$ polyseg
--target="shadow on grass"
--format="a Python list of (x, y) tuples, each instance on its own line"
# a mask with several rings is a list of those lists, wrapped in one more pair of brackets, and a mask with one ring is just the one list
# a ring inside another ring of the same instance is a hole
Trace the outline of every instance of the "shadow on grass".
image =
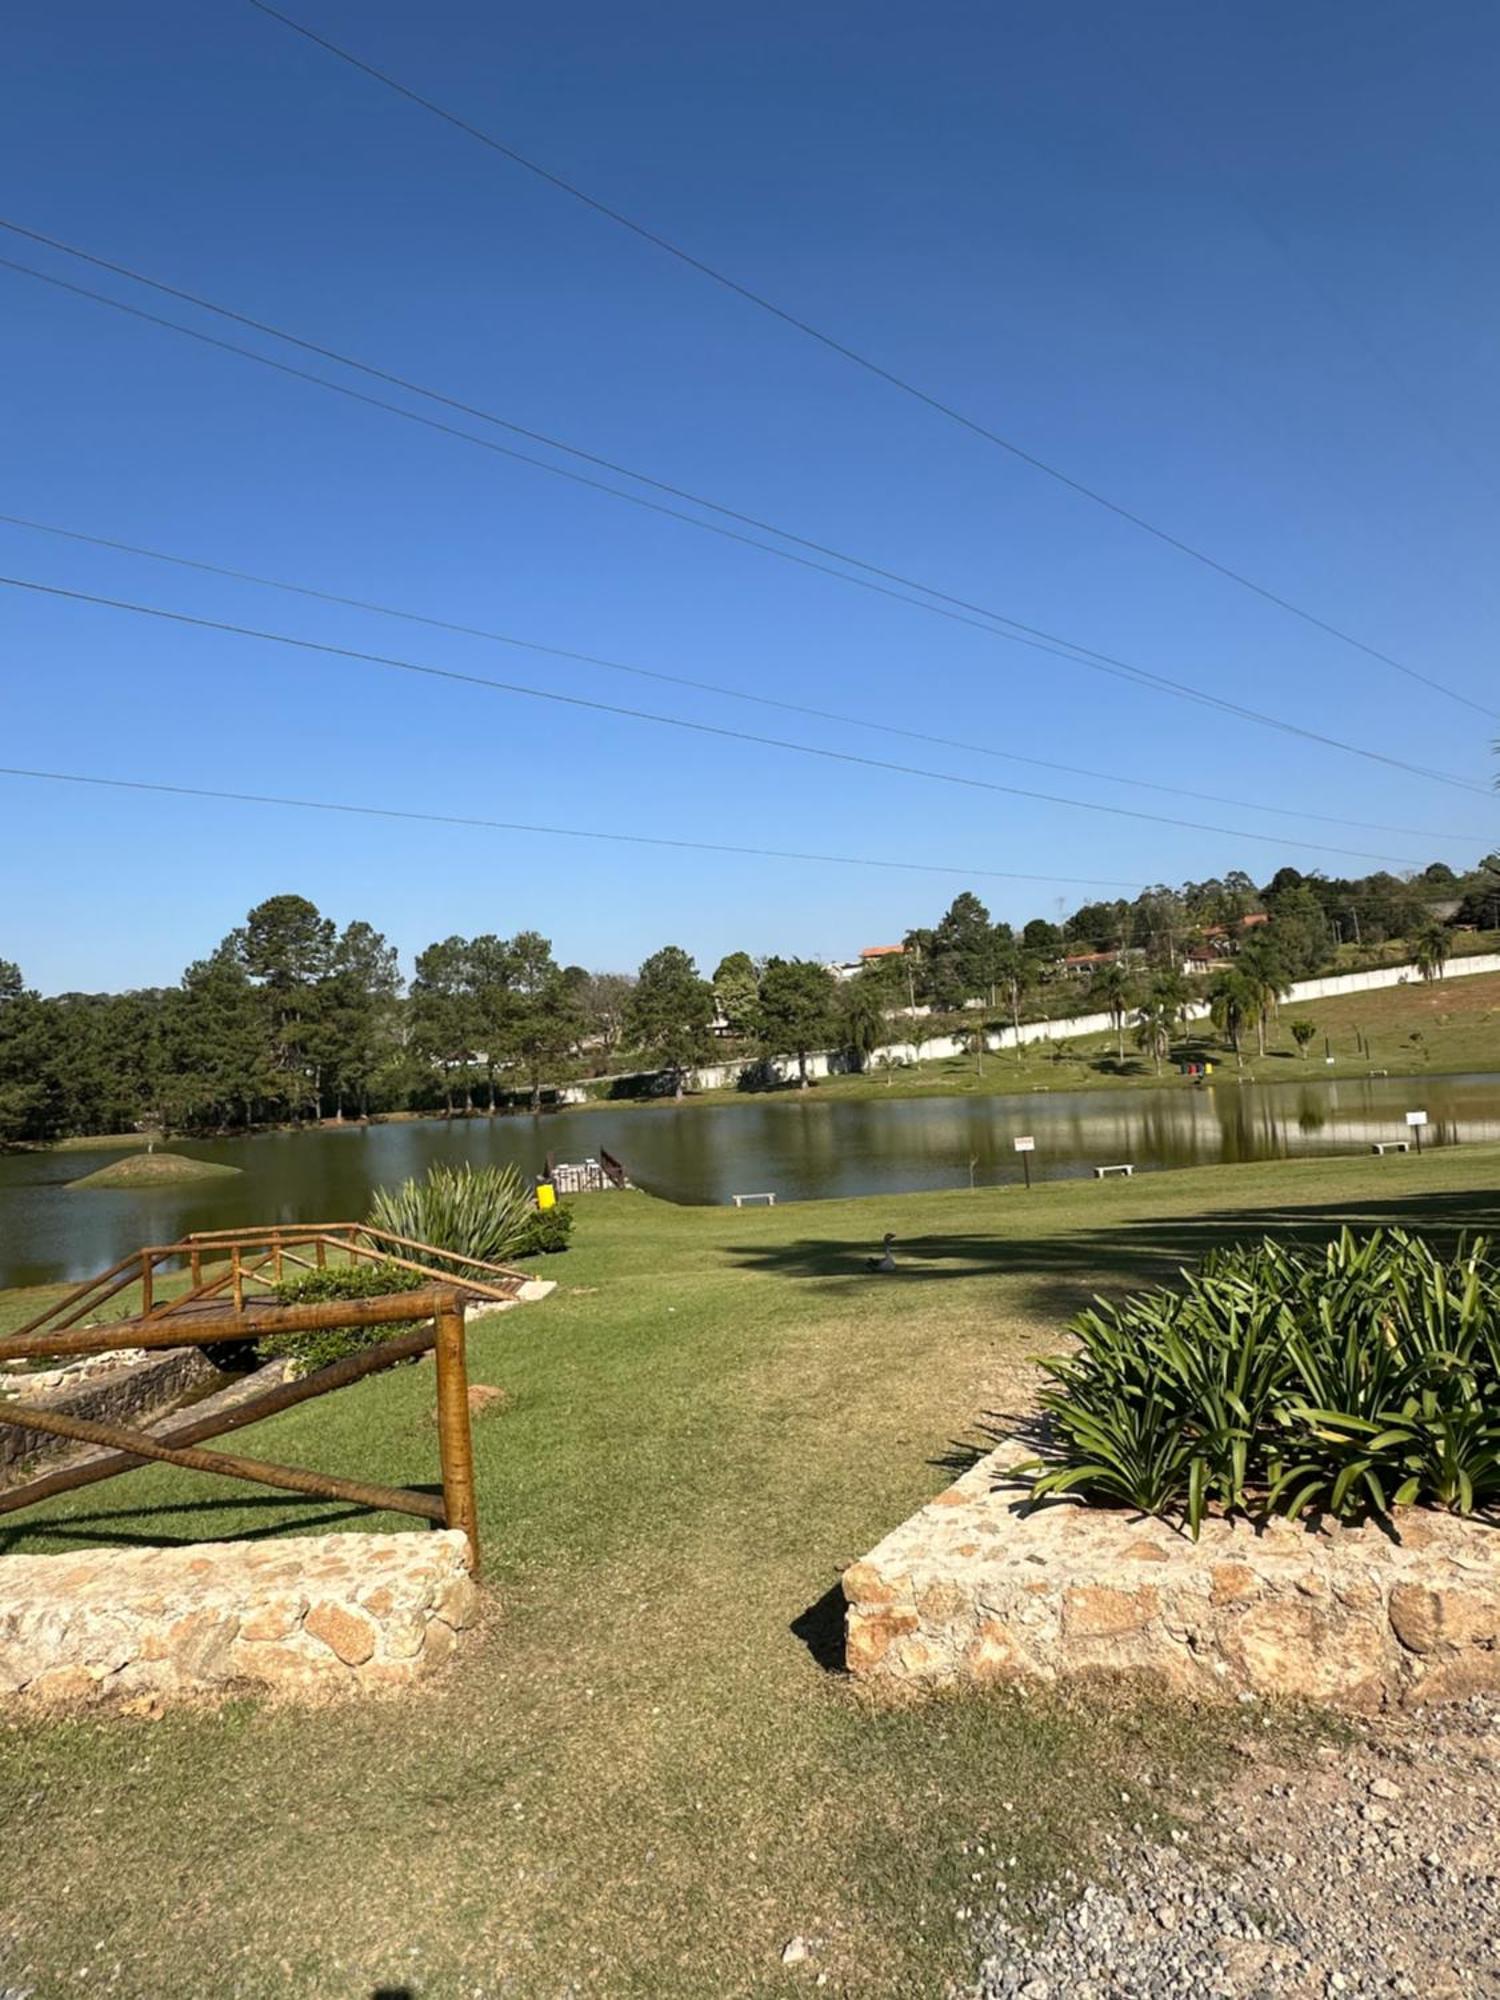
[(841, 1585), (835, 1584), (793, 1620), (789, 1630), (805, 1647), (818, 1667), (827, 1673), (841, 1675), (846, 1674), (844, 1617), (845, 1601)]
[(821, 1237), (729, 1247), (726, 1254), (742, 1268), (773, 1277), (836, 1280), (846, 1285), (922, 1291), (944, 1281), (991, 1276), (1022, 1282), (1026, 1305), (1049, 1311), (1072, 1311), (1097, 1290), (1113, 1291), (1162, 1281), (1215, 1247), (1268, 1235), (1311, 1239), (1326, 1238), (1343, 1228), (1405, 1227), (1445, 1244), (1466, 1232), (1493, 1234), (1500, 1226), (1500, 1190), (1489, 1188), (1207, 1211), (1199, 1214), (1109, 1218), (1093, 1228), (1035, 1236), (1020, 1233), (1025, 1220), (1008, 1213), (1004, 1230), (902, 1235), (896, 1245), (897, 1271), (873, 1274), (868, 1267), (872, 1246), (865, 1234), (856, 1240)]
[[(22, 1542), (40, 1539), (66, 1544), (156, 1547), (192, 1545), (213, 1537), (211, 1519), (195, 1531), (176, 1534), (161, 1530), (147, 1534), (112, 1524), (138, 1521), (145, 1515), (155, 1523), (174, 1516), (204, 1516), (231, 1509), (240, 1514), (273, 1508), (283, 1518), (295, 1495), (230, 1496), (147, 1506), (137, 1504), (70, 1514), (65, 1517), (13, 1517), (14, 1525), (0, 1530), (0, 1554), (10, 1553)], [(237, 1541), (264, 1539), (285, 1533), (287, 1528), (335, 1528), (351, 1525), (374, 1510), (353, 1504), (341, 1504), (335, 1508), (253, 1527), (237, 1526), (231, 1537)]]

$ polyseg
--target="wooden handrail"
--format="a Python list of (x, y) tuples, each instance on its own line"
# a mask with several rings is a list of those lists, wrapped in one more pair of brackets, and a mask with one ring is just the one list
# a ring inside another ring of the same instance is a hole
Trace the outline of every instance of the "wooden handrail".
[[(417, 1515), (459, 1530), (466, 1536), (471, 1571), (478, 1568), (478, 1526), (466, 1374), (463, 1293), (453, 1285), (374, 1298), (285, 1304), (260, 1300), (250, 1308), (209, 1310), (174, 1324), (159, 1317), (58, 1333), (23, 1332), (0, 1342), (0, 1357), (109, 1352), (126, 1346), (156, 1348), (253, 1339), (264, 1333), (284, 1334), (420, 1322), (421, 1334), (383, 1342), (363, 1360), (356, 1355), (300, 1385), (287, 1385), (230, 1413), (191, 1421), (164, 1438), (121, 1425), (97, 1423), (15, 1400), (3, 1406), (4, 1423), (103, 1447), (114, 1456), (108, 1469), (77, 1468), (93, 1478), (113, 1477), (141, 1461), (157, 1461), (220, 1476), (248, 1480), (277, 1489)], [(435, 1350), (438, 1441), (443, 1497), (197, 1448), (188, 1433), (203, 1437), (256, 1420), (430, 1347)], [(13, 1509), (43, 1496), (33, 1489), (9, 1503)]]
[[(430, 1351), (435, 1343), (435, 1328), (423, 1325), (372, 1347), (363, 1348), (304, 1377), (279, 1384), (229, 1408), (153, 1427), (151, 1434), (161, 1445), (194, 1445), (225, 1432), (256, 1424), (285, 1410)], [(21, 1486), (0, 1491), (0, 1514), (16, 1511), (58, 1494), (113, 1477), (147, 1462), (136, 1452), (124, 1451), (43, 1474)]]

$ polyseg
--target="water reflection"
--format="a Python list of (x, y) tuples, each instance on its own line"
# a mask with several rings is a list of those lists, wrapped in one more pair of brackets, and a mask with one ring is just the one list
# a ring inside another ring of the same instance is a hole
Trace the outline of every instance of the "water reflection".
[(1097, 1164), (1130, 1162), (1141, 1170), (1323, 1153), (1368, 1151), (1372, 1143), (1406, 1138), (1405, 1111), (1427, 1109), (1426, 1145), (1500, 1139), (1500, 1076), (1347, 1079), (1274, 1085), (1215, 1082), (1193, 1090), (1120, 1090), (1011, 1096), (841, 1101), (811, 1093), (701, 1107), (604, 1108), (545, 1118), (411, 1122), (176, 1146), (241, 1168), (234, 1179), (145, 1191), (69, 1190), (65, 1185), (117, 1155), (78, 1153), (0, 1157), (0, 1286), (86, 1276), (143, 1243), (169, 1241), (191, 1229), (256, 1222), (336, 1220), (364, 1214), (372, 1188), (420, 1172), (435, 1160), (515, 1161), (528, 1173), (540, 1169), (549, 1150), (576, 1159), (606, 1148), (624, 1160), (639, 1182), (678, 1202), (726, 1202), (732, 1194), (774, 1190), (780, 1200), (968, 1185), (971, 1168), (977, 1185), (1021, 1179), (1014, 1138), (1034, 1135), (1033, 1174), (1040, 1179), (1086, 1175)]

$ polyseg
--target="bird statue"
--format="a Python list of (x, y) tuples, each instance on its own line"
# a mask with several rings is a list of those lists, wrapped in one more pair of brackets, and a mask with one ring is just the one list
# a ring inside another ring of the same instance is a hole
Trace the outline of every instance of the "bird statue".
[(893, 1246), (896, 1240), (893, 1232), (887, 1232), (882, 1239), (882, 1253), (880, 1257), (870, 1257), (865, 1260), (867, 1269), (873, 1272), (884, 1273), (894, 1273), (897, 1268), (893, 1254)]

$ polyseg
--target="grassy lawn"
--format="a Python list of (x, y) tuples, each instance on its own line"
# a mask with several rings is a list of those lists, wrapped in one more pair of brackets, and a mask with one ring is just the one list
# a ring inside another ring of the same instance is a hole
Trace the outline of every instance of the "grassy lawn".
[[(975, 1698), (874, 1710), (837, 1674), (837, 1572), (933, 1492), (1027, 1389), (1029, 1365), (1088, 1291), (1163, 1275), (1210, 1244), (1270, 1228), (1325, 1233), (1342, 1221), (1405, 1221), (1441, 1233), (1500, 1220), (1500, 1148), (1214, 1168), (1125, 1182), (907, 1196), (747, 1211), (673, 1208), (640, 1194), (587, 1197), (552, 1300), (473, 1328), (471, 1374), (509, 1389), (510, 1407), (476, 1426), (489, 1607), (446, 1680), (399, 1700), (301, 1712), (244, 1704), (150, 1722), (13, 1723), (0, 1751), (0, 1986), (183, 2000), (235, 1996), (653, 1996), (681, 2000), (821, 1991), (850, 1996), (938, 1995), (972, 1963), (969, 1912), (1025, 1896), (1121, 1823), (1159, 1828), (1194, 1787), (1209, 1793), (1247, 1719), (1130, 1699)], [(45, 1551), (108, 1539), (184, 1540), (398, 1523), (148, 1467), (7, 1525), (0, 1548)], [(435, 1477), (431, 1365), (377, 1378), (242, 1435), (246, 1450), (402, 1482)], [(902, 1275), (870, 1279), (862, 1262), (888, 1227), (901, 1237)], [(811, 1965), (782, 1969), (781, 1948), (796, 1933), (818, 1941)]]
[[(1481, 974), (1310, 1002), (1284, 1003), (1268, 1035), (1268, 1052), (1260, 1057), (1253, 1033), (1244, 1037), (1242, 1071), (1207, 1022), (1194, 1023), (1175, 1053), (1216, 1063), (1215, 1082), (1324, 1080), (1385, 1070), (1393, 1076), (1494, 1071), (1500, 1068), (1500, 974)], [(1150, 1060), (1134, 1048), (1127, 1028), (1122, 1062), (1113, 1032), (999, 1053), (947, 1057), (894, 1069), (819, 1079), (811, 1087), (820, 1097), (863, 1099), (999, 1094), (1126, 1087), (1193, 1088), (1195, 1083), (1168, 1064), (1158, 1076)], [(1288, 1029), (1292, 1019), (1312, 1021), (1319, 1030), (1307, 1056), (1300, 1055)], [(690, 1103), (746, 1102), (744, 1092), (730, 1088), (693, 1093)], [(608, 1100), (611, 1109), (656, 1108), (673, 1103), (669, 1098)], [(756, 1097), (758, 1102), (794, 1099), (800, 1094), (794, 1082)], [(1325, 1061), (1325, 1037), (1336, 1060), (1332, 1067)]]

